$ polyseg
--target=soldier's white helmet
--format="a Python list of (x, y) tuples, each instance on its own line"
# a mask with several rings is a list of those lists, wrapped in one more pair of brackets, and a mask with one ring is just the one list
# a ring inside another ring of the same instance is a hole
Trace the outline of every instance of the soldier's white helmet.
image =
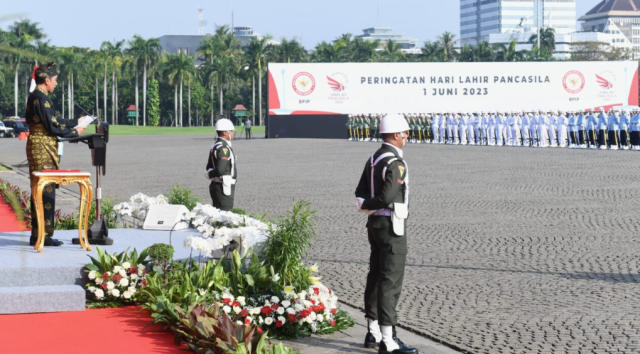
[(224, 118), (219, 120), (215, 123), (215, 130), (218, 131), (234, 131), (235, 129), (234, 125), (233, 124), (229, 119)]
[(380, 134), (405, 132), (410, 130), (409, 126), (407, 122), (403, 116), (399, 114), (387, 114), (381, 119), (380, 126)]

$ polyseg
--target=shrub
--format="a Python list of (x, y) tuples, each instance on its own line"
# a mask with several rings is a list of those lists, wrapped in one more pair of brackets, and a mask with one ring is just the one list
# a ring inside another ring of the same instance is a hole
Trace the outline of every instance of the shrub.
[(174, 185), (172, 191), (168, 195), (168, 199), (170, 204), (179, 205), (183, 205), (187, 207), (187, 209), (192, 210), (196, 207), (197, 204), (200, 200), (196, 197), (192, 195), (192, 191), (187, 188), (182, 188), (178, 185)]

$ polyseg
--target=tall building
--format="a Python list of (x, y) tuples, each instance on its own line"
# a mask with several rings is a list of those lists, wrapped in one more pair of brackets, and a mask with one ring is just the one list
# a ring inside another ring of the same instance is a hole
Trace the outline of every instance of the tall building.
[(488, 42), (491, 34), (509, 34), (518, 38), (518, 34), (527, 32), (536, 33), (539, 26), (543, 28), (549, 27), (554, 28), (557, 34), (568, 34), (576, 31), (576, 0), (460, 0), (460, 45), (475, 45), (484, 41)]
[(587, 32), (598, 33), (608, 35), (607, 41), (611, 46), (630, 50), (636, 59), (640, 57), (640, 0), (603, 0), (585, 15), (579, 18), (583, 32)]
[(410, 54), (422, 53), (418, 45), (418, 40), (413, 38), (405, 37), (403, 34), (395, 33), (393, 27), (371, 27), (363, 30), (364, 34), (356, 36), (367, 41), (371, 41), (380, 40), (380, 49), (384, 48), (388, 40), (393, 40), (399, 45), (403, 52)]

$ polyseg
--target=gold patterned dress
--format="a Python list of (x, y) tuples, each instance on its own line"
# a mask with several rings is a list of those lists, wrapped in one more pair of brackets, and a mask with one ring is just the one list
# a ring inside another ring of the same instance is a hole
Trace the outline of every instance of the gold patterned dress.
[[(56, 118), (52, 102), (45, 90), (38, 88), (28, 98), (25, 117), (30, 130), (26, 150), (29, 167), (29, 173), (52, 169), (59, 169), (58, 142), (58, 137), (77, 137), (78, 133), (73, 127), (78, 126), (78, 119), (68, 119)], [(55, 204), (55, 188), (53, 184), (45, 187), (43, 194), (43, 202), (45, 213), (46, 232), (49, 237), (53, 235)], [(32, 201), (32, 236), (37, 235), (36, 231), (38, 226), (35, 216), (34, 204)]]

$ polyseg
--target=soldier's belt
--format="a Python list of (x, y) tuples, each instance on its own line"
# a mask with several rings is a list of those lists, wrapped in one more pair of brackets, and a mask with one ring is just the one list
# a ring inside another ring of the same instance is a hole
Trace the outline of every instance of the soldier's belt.
[(393, 211), (389, 209), (380, 209), (369, 215), (372, 216), (391, 216), (393, 215)]

